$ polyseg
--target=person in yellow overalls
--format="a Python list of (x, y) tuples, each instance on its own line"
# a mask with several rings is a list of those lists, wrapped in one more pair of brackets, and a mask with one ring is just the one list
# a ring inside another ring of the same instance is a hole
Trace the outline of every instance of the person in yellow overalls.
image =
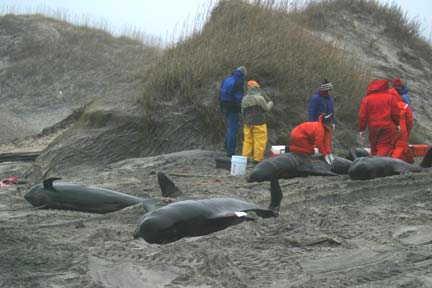
[(246, 95), (242, 100), (241, 107), (244, 125), (243, 128), (243, 133), (244, 137), (242, 151), (242, 155), (246, 157), (251, 157), (253, 162), (257, 163), (263, 160), (268, 139), (266, 119), (266, 112), (270, 111), (273, 106), (273, 102), (265, 99), (258, 83), (254, 80), (249, 80), (247, 83), (247, 91)]

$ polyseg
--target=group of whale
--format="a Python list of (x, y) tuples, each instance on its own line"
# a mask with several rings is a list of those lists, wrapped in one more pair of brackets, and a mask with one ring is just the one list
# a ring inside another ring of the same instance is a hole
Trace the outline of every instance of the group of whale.
[(23, 197), (34, 206), (39, 208), (64, 209), (95, 213), (107, 213), (119, 210), (135, 204), (142, 204), (146, 212), (138, 221), (137, 227), (134, 238), (142, 238), (149, 243), (164, 244), (176, 241), (184, 237), (190, 237), (206, 235), (246, 221), (256, 220), (253, 215), (263, 218), (277, 217), (282, 195), (278, 180), (312, 175), (321, 176), (332, 176), (347, 174), (353, 179), (369, 179), (413, 172), (419, 172), (432, 169), (432, 148), (429, 149), (419, 166), (412, 165), (397, 159), (386, 157), (356, 157), (364, 152), (352, 150), (354, 161), (336, 156), (332, 165), (327, 164), (321, 157), (310, 157), (287, 153), (260, 162), (247, 177), (247, 182), (255, 182), (270, 181), (271, 203), (268, 209), (261, 208), (252, 203), (233, 198), (188, 199), (165, 204), (164, 198), (181, 198), (183, 194), (169, 178), (163, 173), (158, 173), (158, 180), (163, 198), (142, 198), (107, 189), (59, 181), (61, 178), (50, 178), (45, 180), (40, 184), (34, 185)]
[(206, 235), (245, 221), (255, 220), (248, 212), (252, 212), (260, 217), (265, 218), (277, 216), (272, 210), (260, 208), (254, 204), (242, 200), (231, 198), (188, 199), (166, 204), (165, 198), (181, 198), (182, 193), (166, 175), (160, 172), (158, 178), (163, 198), (141, 198), (124, 193), (102, 188), (59, 181), (61, 178), (48, 178), (41, 183), (33, 186), (23, 197), (35, 207), (54, 209), (64, 209), (95, 213), (107, 213), (119, 210), (135, 204), (142, 204), (146, 212), (139, 220), (134, 236), (136, 238), (140, 237), (150, 243), (164, 244), (178, 240), (184, 237), (189, 237)]
[(296, 177), (317, 176), (326, 176), (349, 175), (350, 178), (356, 180), (364, 180), (396, 175), (426, 171), (432, 171), (432, 148), (430, 146), (423, 159), (419, 165), (413, 165), (399, 159), (388, 157), (369, 156), (365, 149), (357, 148), (350, 149), (349, 157), (354, 161), (340, 157), (336, 157), (331, 165), (324, 161), (323, 156), (309, 156), (290, 153), (285, 153), (273, 158), (269, 158), (259, 163), (254, 169), (247, 179), (248, 182), (260, 182), (267, 181), (271, 183), (270, 189), (271, 193), (271, 208), (278, 210), (282, 198), (282, 194), (279, 183), (279, 179), (287, 179)]

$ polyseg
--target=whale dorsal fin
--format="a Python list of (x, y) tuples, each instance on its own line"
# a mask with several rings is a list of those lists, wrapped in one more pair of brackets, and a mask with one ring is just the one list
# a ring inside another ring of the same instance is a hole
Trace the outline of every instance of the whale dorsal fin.
[(54, 190), (53, 186), (53, 182), (57, 180), (60, 180), (61, 178), (52, 177), (52, 178), (45, 179), (43, 182), (43, 185), (45, 189)]
[(162, 172), (158, 172), (157, 175), (158, 181), (161, 191), (163, 197), (177, 197), (183, 195), (182, 191), (178, 188), (166, 174)]

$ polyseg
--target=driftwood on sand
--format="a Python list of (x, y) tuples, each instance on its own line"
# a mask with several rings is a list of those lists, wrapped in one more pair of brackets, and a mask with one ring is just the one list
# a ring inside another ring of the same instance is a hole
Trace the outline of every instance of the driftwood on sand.
[(26, 161), (34, 161), (41, 153), (41, 151), (37, 151), (33, 152), (25, 152), (5, 153), (0, 153), (0, 162), (7, 162)]

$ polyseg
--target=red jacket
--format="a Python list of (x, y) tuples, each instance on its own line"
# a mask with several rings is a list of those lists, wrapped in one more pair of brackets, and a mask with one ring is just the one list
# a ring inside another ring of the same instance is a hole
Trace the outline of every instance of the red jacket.
[(358, 116), (359, 118), (359, 131), (364, 131), (368, 127), (388, 127), (394, 125), (399, 126), (400, 112), (398, 105), (399, 101), (397, 96), (388, 92), (388, 80), (373, 80), (369, 85), (367, 91), (367, 95), (363, 98), (361, 102)]
[(322, 122), (304, 122), (293, 129), (290, 134), (290, 143), (289, 148), (290, 152), (310, 155), (314, 154), (314, 148), (318, 148), (321, 153), (325, 155), (332, 153), (332, 134), (330, 129), (325, 126)]
[(401, 101), (398, 104), (400, 111), (400, 125), (402, 130), (402, 125), (406, 126), (407, 132), (409, 137), (410, 132), (413, 127), (413, 122), (414, 122), (412, 109), (409, 106), (409, 105)]
[(414, 163), (414, 156), (410, 149), (408, 145), (409, 141), (410, 130), (412, 129), (413, 121), (413, 117), (411, 109), (409, 108), (407, 103), (399, 102), (400, 112), (400, 129), (398, 137), (395, 143), (394, 148), (391, 155), (393, 158), (397, 158), (405, 161), (409, 163)]
[(403, 100), (401, 96), (398, 91), (394, 88), (393, 87), (389, 89), (388, 88), (388, 93), (393, 95), (398, 101), (402, 101), (403, 103)]
[[(400, 113), (400, 121), (401, 123), (403, 119), (404, 120), (406, 121), (406, 126), (409, 134), (413, 126), (413, 113), (412, 109), (409, 105), (404, 102), (401, 96), (398, 91), (394, 88), (391, 88), (387, 91), (391, 94), (397, 99)], [(402, 125), (402, 123), (399, 124)]]

